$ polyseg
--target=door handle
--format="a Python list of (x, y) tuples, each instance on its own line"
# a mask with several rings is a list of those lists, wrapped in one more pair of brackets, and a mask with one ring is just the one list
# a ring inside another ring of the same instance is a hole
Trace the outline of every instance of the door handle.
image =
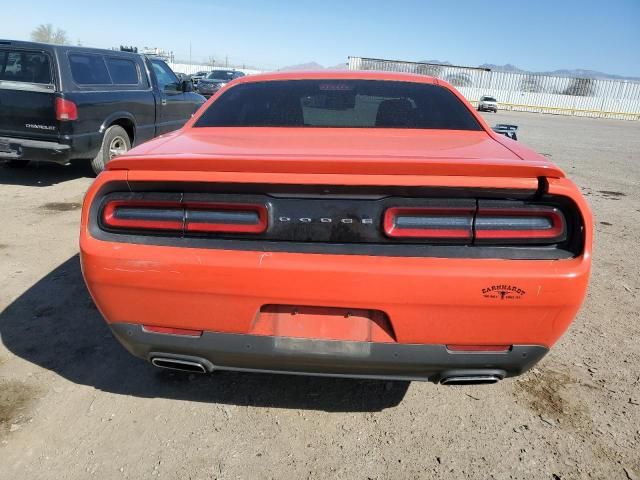
[(164, 106), (168, 105), (167, 104), (167, 100), (163, 98), (161, 101), (161, 105)]

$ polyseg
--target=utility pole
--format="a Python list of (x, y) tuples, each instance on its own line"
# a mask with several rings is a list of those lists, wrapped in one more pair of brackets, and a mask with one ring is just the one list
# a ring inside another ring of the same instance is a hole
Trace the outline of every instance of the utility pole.
[(189, 43), (189, 64), (192, 65), (192, 51), (191, 40)]

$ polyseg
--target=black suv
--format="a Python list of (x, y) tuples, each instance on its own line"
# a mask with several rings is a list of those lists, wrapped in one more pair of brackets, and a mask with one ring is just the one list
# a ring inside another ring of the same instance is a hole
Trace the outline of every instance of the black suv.
[(163, 60), (134, 53), (17, 41), (0, 40), (0, 160), (15, 166), (25, 165), (29, 160), (48, 161), (64, 164), (74, 159), (90, 159), (94, 172), (99, 173), (110, 159), (141, 143), (164, 133), (180, 128), (205, 101), (202, 96), (194, 92), (191, 81), (181, 81)]

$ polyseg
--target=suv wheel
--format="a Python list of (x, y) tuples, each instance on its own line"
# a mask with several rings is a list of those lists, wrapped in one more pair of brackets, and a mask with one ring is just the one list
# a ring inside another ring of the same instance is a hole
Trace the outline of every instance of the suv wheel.
[(128, 151), (131, 147), (131, 142), (127, 133), (123, 128), (117, 125), (115, 125), (108, 128), (105, 132), (100, 150), (96, 156), (91, 161), (91, 165), (94, 172), (98, 174), (102, 171), (110, 160)]

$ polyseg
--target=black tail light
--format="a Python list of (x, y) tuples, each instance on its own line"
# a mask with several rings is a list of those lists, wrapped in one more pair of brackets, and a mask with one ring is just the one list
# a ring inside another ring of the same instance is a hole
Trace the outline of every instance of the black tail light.
[(103, 226), (111, 229), (146, 230), (182, 231), (184, 223), (184, 210), (179, 203), (168, 201), (122, 200), (111, 200), (104, 204), (101, 219)]
[(200, 203), (192, 204), (188, 202), (185, 206), (185, 232), (208, 232), (231, 233), (258, 234), (265, 232), (268, 226), (267, 206), (259, 204), (227, 203)]
[(266, 205), (256, 204), (232, 203), (190, 203), (137, 200), (112, 200), (106, 202), (102, 210), (102, 225), (108, 229), (142, 230), (184, 232), (205, 232), (259, 234), (267, 229), (268, 222)]
[(121, 192), (106, 192), (92, 208), (92, 232), (98, 237), (114, 241), (246, 250), (331, 253), (394, 256), (425, 256), (475, 258), (516, 258), (549, 259), (570, 258), (581, 253), (584, 239), (583, 220), (577, 207), (569, 198), (542, 196), (535, 199), (501, 200), (479, 196), (467, 197), (400, 195), (345, 195), (323, 196), (323, 192), (297, 195), (293, 192), (261, 193), (245, 192), (250, 187), (242, 186), (220, 192), (197, 191), (184, 193), (149, 191)]
[(521, 206), (484, 207), (481, 203), (476, 216), (474, 226), (476, 243), (542, 243), (546, 244), (557, 243), (566, 240), (567, 232), (566, 220), (562, 212), (557, 207), (533, 205)]
[(385, 211), (383, 223), (384, 232), (390, 238), (446, 239), (469, 240), (473, 239), (473, 219), (476, 208), (470, 207), (391, 207)]
[(449, 208), (391, 207), (385, 210), (383, 225), (385, 234), (392, 238), (403, 238), (449, 240), (457, 243), (462, 239), (475, 244), (518, 244), (522, 243), (541, 244), (553, 244), (565, 241), (567, 237), (567, 227), (564, 215), (557, 207), (525, 204), (520, 202), (480, 201), (478, 207), (470, 208)]

